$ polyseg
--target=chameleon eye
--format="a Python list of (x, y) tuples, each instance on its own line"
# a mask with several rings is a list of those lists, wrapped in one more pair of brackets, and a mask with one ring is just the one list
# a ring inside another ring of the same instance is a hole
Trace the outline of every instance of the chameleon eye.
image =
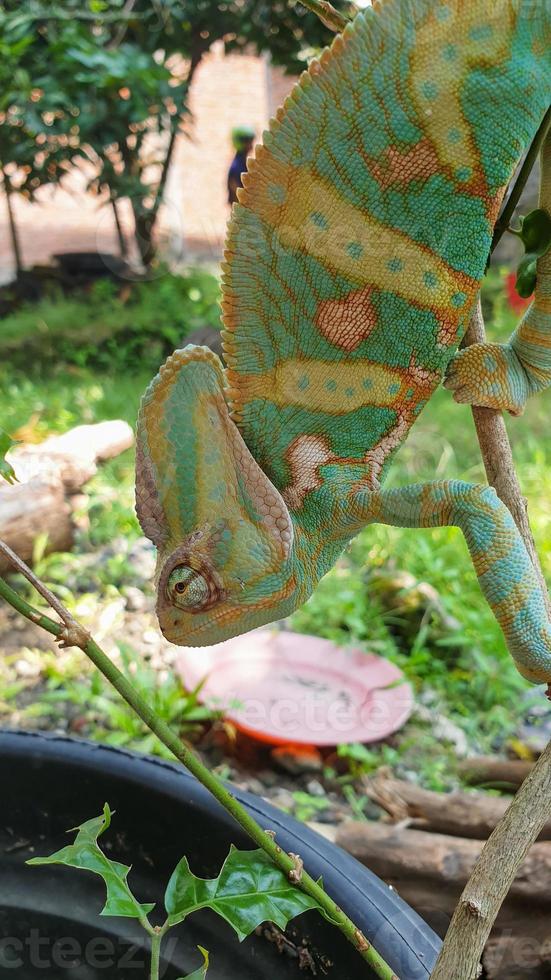
[(179, 566), (172, 571), (169, 577), (167, 585), (167, 598), (173, 605), (190, 612), (202, 610), (214, 604), (219, 598), (219, 591), (211, 580), (204, 574), (187, 566)]

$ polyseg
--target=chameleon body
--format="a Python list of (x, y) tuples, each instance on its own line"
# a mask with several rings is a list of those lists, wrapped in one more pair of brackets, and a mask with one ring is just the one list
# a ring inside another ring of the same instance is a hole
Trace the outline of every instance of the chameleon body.
[[(464, 534), (481, 584), (521, 672), (532, 681), (551, 682), (551, 630), (544, 599), (525, 548), (509, 512), (490, 488), (450, 480), (384, 491), (381, 486), (393, 456), (432, 393), (445, 377), (457, 400), (521, 411), (527, 396), (551, 382), (551, 255), (539, 260), (536, 297), (509, 346), (480, 345), (456, 354), (484, 273), (497, 213), (517, 162), (534, 138), (551, 100), (551, 6), (547, 0), (383, 0), (356, 18), (301, 78), (251, 159), (229, 229), (222, 275), (225, 367), (205, 348), (188, 347), (173, 353), (144, 395), (138, 425), (137, 511), (144, 530), (158, 547), (158, 617), (165, 636), (176, 643), (206, 646), (287, 615), (307, 599), (353, 535), (372, 521), (407, 527), (459, 526)], [(544, 158), (544, 197), (551, 210), (551, 146), (548, 140)]]

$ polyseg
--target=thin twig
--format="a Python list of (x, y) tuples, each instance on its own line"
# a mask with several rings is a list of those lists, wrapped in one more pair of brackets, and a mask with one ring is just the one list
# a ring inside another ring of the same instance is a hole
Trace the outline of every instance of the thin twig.
[(63, 605), (54, 594), (35, 574), (26, 564), (4, 541), (0, 540), (0, 553), (25, 577), (48, 604), (59, 616), (65, 626), (71, 626), (77, 625), (70, 613)]
[(328, 0), (298, 0), (306, 8), (317, 15), (318, 17), (326, 27), (336, 33), (341, 33), (349, 22), (349, 19), (334, 8)]
[(57, 638), (62, 644), (78, 646), (146, 725), (172, 753), (199, 781), (237, 822), (248, 835), (272, 860), (281, 871), (303, 891), (315, 900), (329, 918), (355, 948), (359, 954), (381, 980), (399, 980), (390, 967), (371, 945), (361, 931), (315, 880), (304, 870), (299, 878), (296, 874), (296, 860), (281, 849), (273, 836), (262, 829), (226, 787), (175, 734), (139, 694), (128, 680), (88, 633), (50, 591), (6, 544), (0, 541), (0, 552), (9, 556), (16, 566), (52, 606), (63, 621), (58, 623), (36, 610), (0, 577), (0, 596), (22, 615)]

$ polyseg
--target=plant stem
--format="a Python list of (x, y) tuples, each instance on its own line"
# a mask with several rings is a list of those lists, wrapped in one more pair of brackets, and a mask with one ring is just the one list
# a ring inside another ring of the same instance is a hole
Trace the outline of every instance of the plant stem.
[(159, 980), (160, 956), (161, 946), (163, 935), (163, 931), (159, 930), (153, 933), (151, 937), (151, 957), (150, 980)]
[(325, 26), (329, 29), (337, 33), (341, 33), (349, 22), (349, 19), (338, 11), (326, 0), (298, 0), (304, 7), (316, 14)]
[[(160, 719), (127, 679), (87, 632), (62, 606), (65, 626), (40, 613), (0, 578), (0, 596), (22, 615), (54, 636), (64, 644), (78, 646), (154, 734), (234, 818), (251, 839), (265, 852), (287, 877), (296, 869), (294, 860), (282, 850), (273, 837), (262, 829), (226, 787), (175, 734), (164, 721)], [(303, 871), (298, 887), (315, 900), (323, 911), (353, 945), (364, 960), (381, 980), (399, 980), (391, 968), (370, 944), (361, 931), (337, 905), (312, 877)], [(20, 558), (16, 565), (28, 577), (36, 578)], [(12, 551), (0, 540), (0, 551), (11, 559)], [(41, 595), (46, 595), (50, 590), (41, 582)], [(61, 604), (56, 600), (58, 614)]]
[(501, 214), (495, 226), (490, 253), (491, 255), (504, 233), (508, 230), (510, 221), (521, 196), (530, 173), (533, 167), (551, 124), (551, 106), (547, 111), (523, 162), (517, 178)]

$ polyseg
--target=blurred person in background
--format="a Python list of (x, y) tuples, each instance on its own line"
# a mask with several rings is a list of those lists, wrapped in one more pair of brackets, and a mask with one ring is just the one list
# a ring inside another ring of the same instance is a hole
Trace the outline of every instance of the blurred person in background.
[(246, 170), (246, 163), (248, 155), (251, 153), (255, 136), (255, 132), (253, 128), (249, 126), (238, 126), (233, 129), (231, 135), (233, 145), (236, 152), (229, 169), (228, 176), (228, 199), (230, 206), (237, 201), (237, 191), (242, 185), (242, 175)]

